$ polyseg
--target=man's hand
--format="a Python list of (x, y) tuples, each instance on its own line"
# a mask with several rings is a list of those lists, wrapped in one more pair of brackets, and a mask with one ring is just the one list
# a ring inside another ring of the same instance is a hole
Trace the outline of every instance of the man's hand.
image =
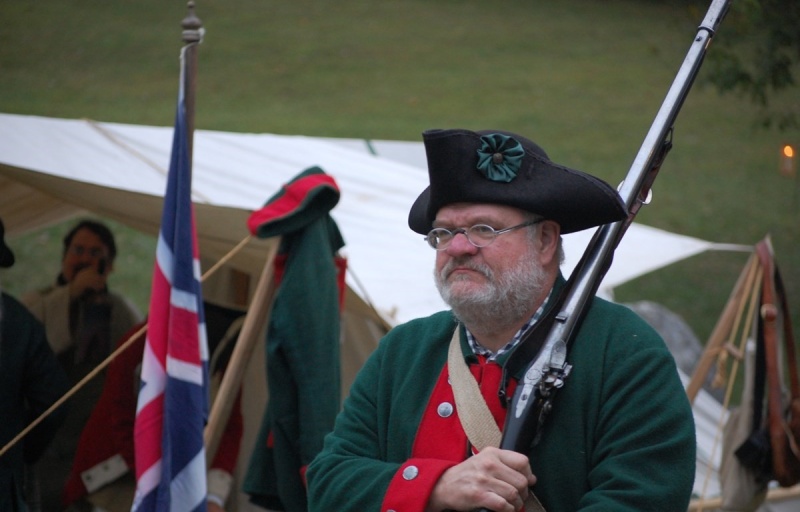
[(536, 483), (536, 478), (531, 471), (528, 459), (525, 455), (512, 451), (489, 447), (472, 457), (444, 472), (434, 488), (425, 512), (440, 512), (445, 510), (468, 511), (482, 507), (497, 512), (514, 512), (521, 509), (528, 494), (528, 488)]
[(225, 512), (224, 508), (212, 501), (207, 501), (207, 512)]
[(72, 300), (80, 299), (85, 293), (90, 291), (97, 292), (104, 290), (106, 286), (107, 276), (99, 273), (94, 266), (87, 266), (77, 272), (72, 280), (69, 284), (69, 295)]

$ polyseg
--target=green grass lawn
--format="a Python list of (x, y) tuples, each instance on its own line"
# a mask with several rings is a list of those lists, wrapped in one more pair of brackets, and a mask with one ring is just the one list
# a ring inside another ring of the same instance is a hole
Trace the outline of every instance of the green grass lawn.
[[(199, 53), (197, 127), (216, 130), (415, 140), (425, 128), (502, 128), (526, 134), (545, 147), (553, 159), (617, 183), (625, 176), (705, 13), (678, 2), (633, 0), (485, 1), (474, 0), (324, 1), (197, 0), (197, 12), (207, 32)], [(171, 126), (176, 99), (181, 22), (187, 11), (183, 1), (0, 0), (0, 112)], [(800, 131), (780, 133), (756, 127), (759, 110), (742, 98), (718, 95), (701, 73), (677, 121), (673, 148), (654, 187), (654, 202), (642, 210), (638, 222), (717, 242), (751, 244), (771, 233), (795, 311), (800, 300), (800, 181), (778, 173), (779, 148), (787, 141), (800, 146)], [(686, 319), (702, 340), (708, 336), (746, 259), (742, 254), (707, 253), (636, 280), (616, 290), (620, 301), (652, 300), (665, 305)], [(12, 241), (27, 261), (3, 276), (4, 286), (15, 293), (39, 280), (49, 281), (58, 269), (58, 240), (66, 227), (61, 226)], [(114, 282), (146, 307), (154, 243), (119, 226), (123, 257)], [(796, 90), (775, 99), (772, 109), (798, 103)]]

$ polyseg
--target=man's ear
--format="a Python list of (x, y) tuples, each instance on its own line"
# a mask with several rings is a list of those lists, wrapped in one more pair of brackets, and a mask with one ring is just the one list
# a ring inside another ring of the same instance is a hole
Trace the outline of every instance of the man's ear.
[(539, 225), (539, 234), (538, 239), (542, 265), (548, 265), (553, 261), (558, 259), (558, 246), (560, 238), (560, 225), (554, 221), (550, 220), (544, 220)]

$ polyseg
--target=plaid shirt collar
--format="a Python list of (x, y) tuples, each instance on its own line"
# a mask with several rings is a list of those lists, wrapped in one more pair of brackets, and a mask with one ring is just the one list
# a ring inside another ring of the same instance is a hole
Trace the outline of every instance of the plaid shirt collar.
[(507, 352), (516, 346), (520, 341), (524, 333), (540, 319), (552, 294), (552, 289), (542, 304), (534, 313), (528, 321), (522, 326), (508, 343), (496, 352), (494, 352), (482, 346), (478, 342), (469, 330), (465, 328), (467, 339), (470, 347), (475, 355), (486, 357), (486, 361), (492, 361), (501, 355)]

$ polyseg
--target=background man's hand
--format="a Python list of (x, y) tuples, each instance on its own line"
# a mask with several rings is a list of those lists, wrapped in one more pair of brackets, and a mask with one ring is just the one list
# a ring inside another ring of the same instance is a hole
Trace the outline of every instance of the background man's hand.
[(93, 291), (98, 292), (104, 290), (106, 286), (107, 276), (104, 274), (100, 274), (94, 266), (87, 266), (76, 273), (74, 278), (69, 284), (69, 290), (70, 298), (74, 300), (83, 296), (86, 292)]
[(219, 505), (211, 501), (207, 501), (207, 512), (225, 512), (224, 508), (219, 506)]

